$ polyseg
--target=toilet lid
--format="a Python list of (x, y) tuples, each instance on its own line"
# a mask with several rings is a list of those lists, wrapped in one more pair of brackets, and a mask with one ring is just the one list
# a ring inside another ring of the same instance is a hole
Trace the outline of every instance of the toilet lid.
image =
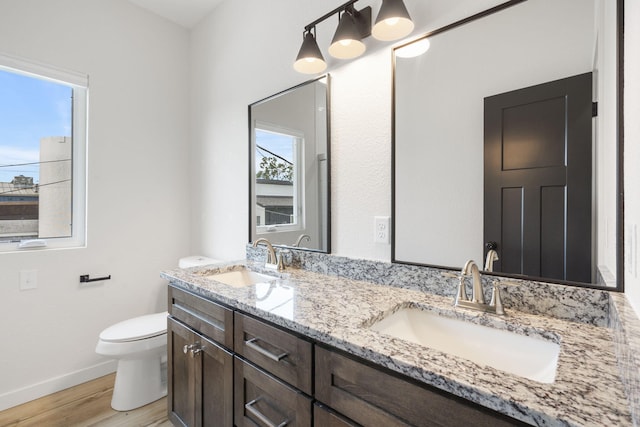
[(167, 327), (167, 312), (162, 312), (153, 314), (141, 316), (120, 322), (109, 327), (102, 331), (99, 337), (102, 341), (117, 342), (136, 341), (160, 335), (166, 333)]

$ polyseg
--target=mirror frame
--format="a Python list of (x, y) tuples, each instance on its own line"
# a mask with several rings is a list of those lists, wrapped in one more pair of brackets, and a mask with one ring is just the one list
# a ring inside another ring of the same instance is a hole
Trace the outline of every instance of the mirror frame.
[[(609, 287), (583, 282), (573, 282), (547, 278), (495, 272), (481, 272), (486, 275), (569, 285), (611, 291), (624, 292), (624, 159), (624, 16), (624, 0), (616, 0), (616, 44), (617, 82), (616, 86), (617, 142), (617, 151), (616, 155), (617, 163), (617, 188), (616, 203), (617, 207), (616, 222), (616, 287)], [(392, 163), (391, 190), (392, 217), (391, 226), (391, 232), (393, 237), (391, 245), (391, 263), (422, 266), (449, 270), (459, 270), (455, 267), (403, 261), (396, 259), (396, 196), (395, 192), (396, 180), (396, 60), (395, 51), (413, 43), (456, 28), (517, 5), (529, 0), (510, 0), (437, 29), (426, 33), (394, 47), (391, 54), (392, 58), (392, 115), (391, 126), (392, 148), (391, 159)]]
[(249, 168), (248, 175), (248, 199), (249, 203), (248, 230), (248, 243), (252, 243), (253, 227), (252, 217), (254, 210), (254, 198), (252, 181), (256, 179), (252, 172), (253, 152), (254, 148), (252, 142), (253, 133), (252, 120), (252, 108), (293, 91), (296, 89), (316, 82), (325, 79), (327, 88), (326, 95), (326, 141), (327, 163), (327, 191), (326, 214), (327, 218), (326, 237), (327, 244), (325, 249), (318, 249), (292, 246), (283, 244), (273, 243), (274, 247), (288, 248), (304, 251), (331, 254), (331, 144), (331, 75), (327, 73), (310, 80), (305, 81), (296, 85), (259, 100), (248, 105), (248, 161)]

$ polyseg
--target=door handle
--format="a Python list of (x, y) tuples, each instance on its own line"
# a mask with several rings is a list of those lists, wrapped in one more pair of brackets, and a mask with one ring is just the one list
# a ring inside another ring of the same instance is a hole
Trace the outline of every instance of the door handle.
[(288, 420), (284, 421), (279, 424), (273, 422), (256, 408), (253, 406), (263, 398), (261, 397), (258, 398), (253, 400), (245, 404), (245, 409), (255, 417), (259, 419), (263, 423), (269, 427), (284, 427), (288, 424)]
[(280, 362), (283, 359), (289, 355), (285, 352), (277, 355), (257, 345), (257, 341), (259, 341), (259, 338), (252, 338), (252, 339), (245, 341), (245, 345), (250, 348), (276, 362)]

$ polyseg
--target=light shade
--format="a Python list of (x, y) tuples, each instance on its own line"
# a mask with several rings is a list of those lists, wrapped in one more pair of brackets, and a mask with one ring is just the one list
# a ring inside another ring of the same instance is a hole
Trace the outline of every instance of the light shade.
[(357, 57), (361, 55), (365, 52), (366, 48), (365, 44), (361, 41), (362, 36), (356, 22), (356, 18), (349, 12), (345, 11), (340, 19), (339, 23), (331, 44), (328, 50), (333, 57), (341, 59), (349, 59)]
[(414, 24), (402, 0), (383, 0), (378, 16), (372, 30), (373, 37), (379, 40), (386, 41), (391, 41), (400, 39), (410, 34), (414, 28)]
[(303, 43), (294, 64), (294, 69), (300, 73), (311, 74), (320, 73), (326, 69), (327, 65), (318, 46), (315, 38), (311, 31), (305, 32)]

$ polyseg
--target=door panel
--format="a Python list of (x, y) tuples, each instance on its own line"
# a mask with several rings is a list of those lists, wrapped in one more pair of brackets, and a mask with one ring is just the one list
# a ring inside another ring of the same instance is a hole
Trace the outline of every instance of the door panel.
[(498, 243), (499, 260), (494, 264), (494, 271), (572, 281), (593, 282), (592, 249), (592, 118), (591, 73), (579, 75), (485, 98), (484, 219), (484, 242), (494, 241)]
[(194, 406), (196, 389), (195, 378), (195, 366), (192, 360), (184, 354), (183, 349), (186, 346), (194, 342), (195, 334), (183, 325), (169, 318), (167, 331), (168, 341), (168, 410), (169, 418), (175, 425), (192, 426), (196, 425)]

